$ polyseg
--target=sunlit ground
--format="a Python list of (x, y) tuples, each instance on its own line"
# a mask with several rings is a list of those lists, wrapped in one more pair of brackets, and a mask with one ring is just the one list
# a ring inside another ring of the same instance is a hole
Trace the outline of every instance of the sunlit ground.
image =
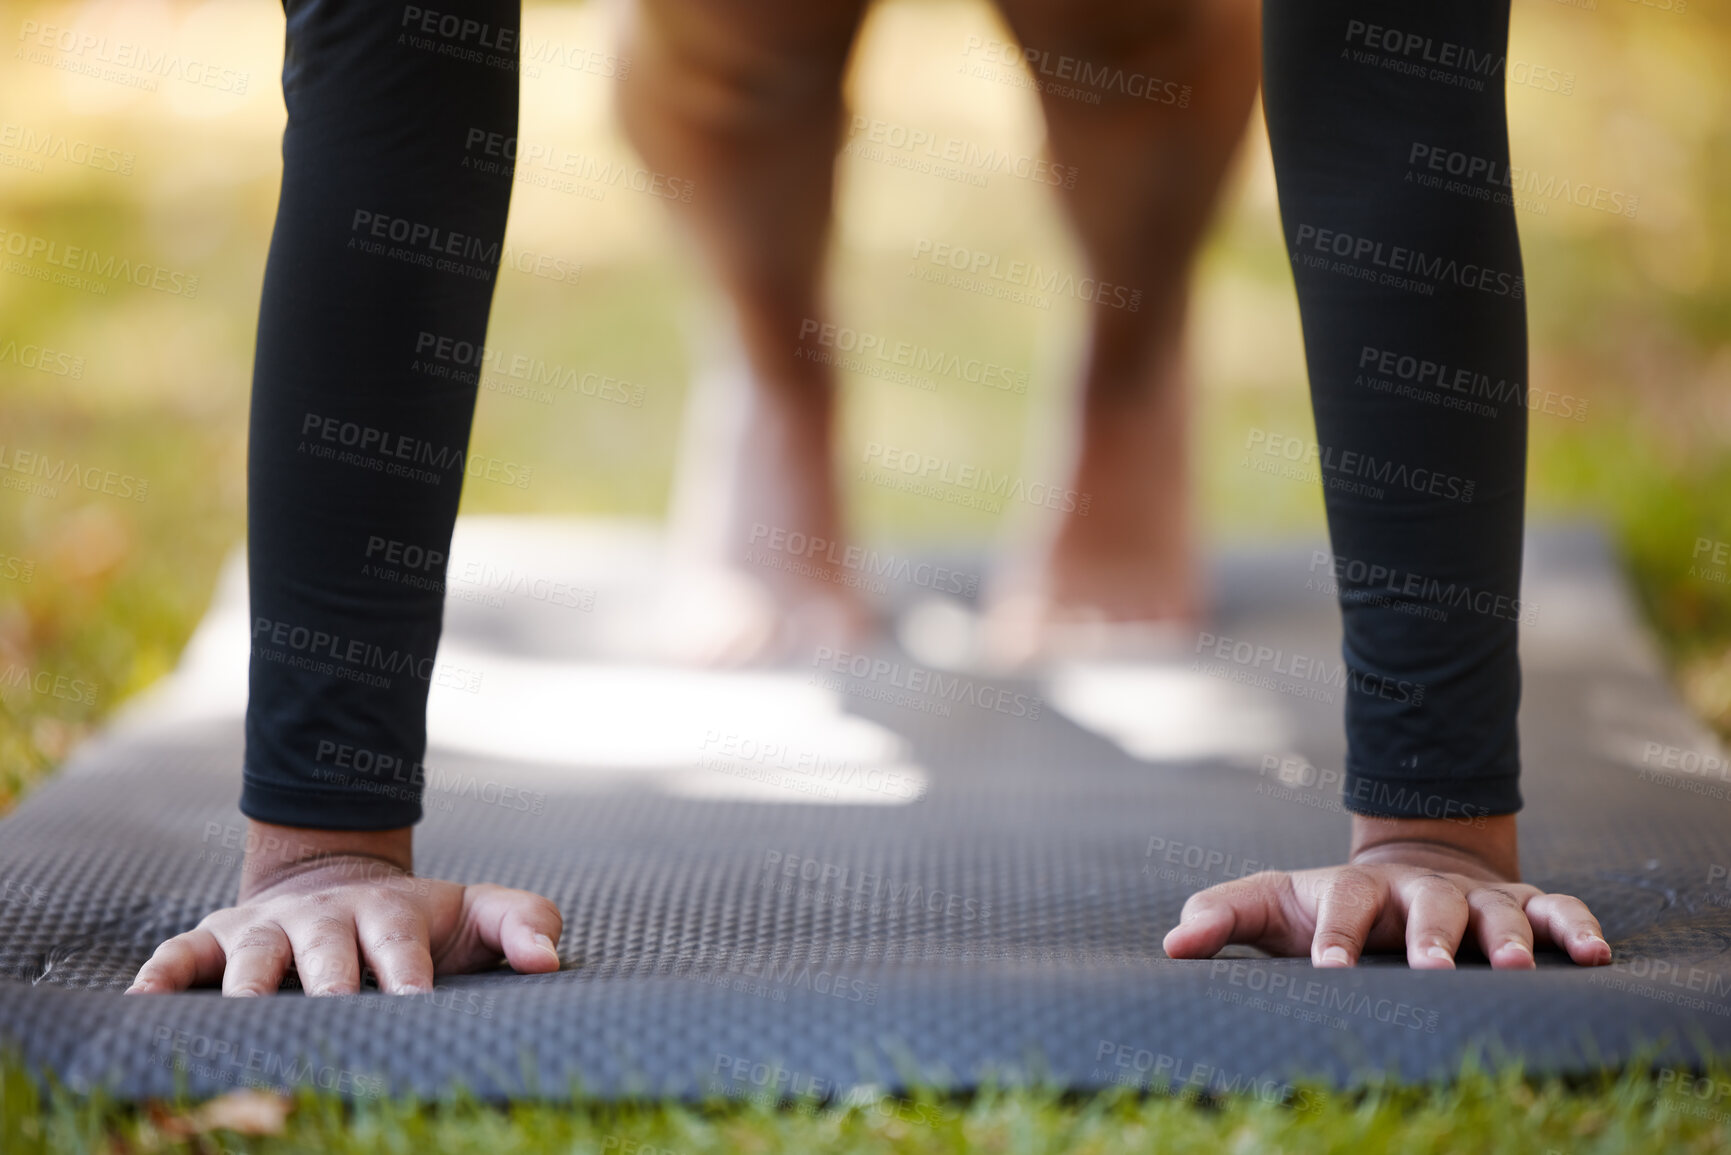
[[(0, 809), (55, 763), (97, 717), (168, 669), (207, 600), (221, 557), (243, 536), (244, 422), (258, 294), (279, 177), (281, 8), (272, 4), (121, 1), (75, 5), (0, 4), (0, 229), (198, 277), (196, 297), (111, 281), (101, 294), (47, 283), (9, 265), (0, 274), (0, 445), (114, 471), (118, 493), (0, 491), (0, 669), (45, 670), (88, 689), (57, 696), (11, 687), (0, 698)], [(1731, 586), (1712, 552), (1731, 539), (1731, 204), (1731, 14), (1710, 3), (1675, 11), (1630, 0), (1599, 0), (1595, 10), (1548, 0), (1517, 0), (1510, 74), (1542, 81), (1511, 86), (1515, 163), (1531, 173), (1521, 212), (1533, 331), (1532, 388), (1586, 402), (1583, 416), (1532, 415), (1531, 504), (1536, 515), (1590, 512), (1614, 526), (1644, 601), (1696, 709), (1731, 733)], [(577, 70), (548, 60), (524, 70), (521, 141), (590, 156), (621, 180), (518, 181), (506, 244), (582, 267), (564, 282), (507, 270), (497, 289), (490, 342), (508, 354), (614, 379), (637, 406), (569, 390), (538, 398), (482, 391), (474, 450), (535, 467), (529, 487), (469, 482), (465, 511), (661, 515), (694, 346), (714, 312), (658, 198), (630, 187), (638, 163), (614, 126), (608, 66)], [(1082, 267), (1046, 187), (1003, 171), (963, 183), (851, 156), (842, 160), (833, 274), (836, 320), (858, 330), (1014, 366), (1030, 374), (1025, 396), (941, 376), (931, 392), (862, 376), (847, 379), (842, 453), (855, 461), (871, 441), (1059, 483), (1062, 420), (1087, 305), (1060, 296), (1043, 310), (910, 281), (905, 270), (922, 237), (1055, 267)], [(1311, 436), (1295, 305), (1281, 244), (1266, 139), (1254, 123), (1201, 271), (1193, 326), (1199, 486), (1207, 530), (1217, 539), (1321, 533), (1320, 490), (1239, 467), (1250, 428)], [(1006, 37), (987, 6), (974, 2), (895, 0), (874, 12), (850, 83), (858, 112), (1013, 155), (1039, 155), (1043, 131), (1032, 94), (962, 72), (968, 37)], [(858, 534), (873, 541), (986, 540), (1027, 525), (949, 503), (857, 485), (848, 495)], [(125, 83), (72, 71), (81, 54), (33, 47), (32, 21), (195, 58), (216, 70), (212, 86), (131, 70)], [(592, 61), (616, 51), (601, 4), (528, 4), (524, 40)], [(31, 149), (56, 138), (84, 164)]]

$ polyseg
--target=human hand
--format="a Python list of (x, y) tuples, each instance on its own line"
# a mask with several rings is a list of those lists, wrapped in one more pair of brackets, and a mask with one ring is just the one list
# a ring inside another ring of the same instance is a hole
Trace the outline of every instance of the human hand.
[(1514, 815), (1469, 820), (1385, 819), (1354, 815), (1351, 859), (1346, 865), (1299, 871), (1266, 871), (1202, 890), (1186, 900), (1180, 923), (1165, 936), (1164, 948), (1171, 959), (1208, 959), (1229, 943), (1249, 944), (1283, 957), (1308, 953), (1317, 967), (1353, 966), (1365, 951), (1392, 951), (1404, 944), (1409, 966), (1419, 969), (1450, 969), (1464, 937), (1469, 936), (1496, 969), (1533, 968), (1535, 945), (1562, 948), (1576, 964), (1591, 966), (1610, 964), (1612, 953), (1597, 920), (1578, 898), (1545, 892), (1519, 881)]
[(220, 983), (224, 995), (272, 995), (292, 962), (308, 995), (354, 994), (359, 990), (362, 962), (372, 967), (381, 991), (403, 994), (430, 992), (434, 975), (470, 972), (496, 965), (502, 955), (518, 973), (547, 973), (560, 968), (554, 944), (562, 930), (562, 917), (551, 901), (529, 892), (485, 884), (467, 886), (412, 876), (412, 831), (408, 828), (379, 832), (326, 831), (278, 826), (249, 822), (246, 858), (236, 905), (209, 914), (193, 929), (163, 942), (140, 970), (128, 993), (164, 993)]

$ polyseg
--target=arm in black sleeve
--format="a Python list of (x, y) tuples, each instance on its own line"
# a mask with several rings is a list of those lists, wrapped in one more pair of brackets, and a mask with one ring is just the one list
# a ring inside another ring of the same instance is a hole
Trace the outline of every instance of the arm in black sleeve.
[(1344, 804), (1361, 814), (1438, 818), (1513, 813), (1521, 806), (1516, 718), (1521, 690), (1517, 651), (1527, 416), (1524, 282), (1511, 192), (1505, 100), (1509, 0), (1266, 0), (1264, 28), (1265, 101), (1284, 231), (1299, 298), (1317, 438), (1313, 451), (1323, 483), (1343, 620), (1348, 756)]
[(446, 558), (462, 485), (487, 317), (502, 252), (514, 155), (518, 98), (516, 0), (448, 0), (433, 10), (331, 0), (286, 0), (284, 176), (262, 295), (249, 430), (248, 547), (252, 633), (242, 811), (260, 822), (334, 829), (375, 830), (407, 826), (419, 820), (426, 705), (440, 633)]

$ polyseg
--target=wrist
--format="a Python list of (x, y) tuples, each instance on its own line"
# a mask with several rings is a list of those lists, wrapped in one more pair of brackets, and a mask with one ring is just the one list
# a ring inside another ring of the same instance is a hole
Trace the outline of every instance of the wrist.
[(1429, 864), (1445, 869), (1454, 860), (1469, 860), (1478, 863), (1504, 881), (1520, 880), (1516, 816), (1512, 814), (1484, 817), (1469, 823), (1445, 819), (1377, 817), (1353, 814), (1350, 862), (1412, 861), (1415, 856), (1435, 859)]
[(381, 870), (411, 872), (413, 863), (412, 826), (380, 831), (331, 830), (277, 825), (249, 819), (245, 842), (246, 850), (239, 887), (239, 897), (242, 901), (284, 880), (316, 867), (321, 862), (332, 859), (372, 860)]

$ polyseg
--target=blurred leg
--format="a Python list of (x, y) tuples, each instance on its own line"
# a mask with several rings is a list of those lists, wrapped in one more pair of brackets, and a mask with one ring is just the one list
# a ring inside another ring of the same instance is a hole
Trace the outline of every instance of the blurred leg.
[(1049, 643), (1051, 626), (1066, 621), (1138, 622), (1187, 619), (1200, 611), (1191, 538), (1186, 442), (1187, 393), (1181, 349), (1193, 263), (1256, 94), (1259, 54), (1257, 0), (998, 0), (1039, 79), (1053, 160), (1077, 170), (1075, 183), (1061, 192), (1094, 278), (1141, 294), (1136, 308), (1094, 303), (1081, 398), (1081, 441), (1072, 488), (1091, 497), (1086, 516), (1068, 516), (1049, 543), (1037, 573), (999, 603), (995, 619), (998, 642), (1013, 652)]
[(754, 606), (722, 603), (719, 614), (743, 619), (686, 622), (685, 655), (715, 662), (744, 660), (863, 630), (864, 612), (822, 557), (797, 557), (769, 547), (792, 533), (833, 543), (842, 536), (842, 520), (831, 460), (834, 383), (827, 366), (795, 357), (802, 325), (822, 316), (821, 281), (830, 220), (834, 162), (843, 111), (840, 83), (864, 2), (807, 4), (794, 0), (637, 0), (626, 33), (633, 68), (619, 90), (625, 129), (650, 166), (694, 183), (692, 198), (677, 208), (729, 302), (745, 364), (700, 369), (671, 520), (675, 539), (687, 562), (748, 578), (772, 596)]

